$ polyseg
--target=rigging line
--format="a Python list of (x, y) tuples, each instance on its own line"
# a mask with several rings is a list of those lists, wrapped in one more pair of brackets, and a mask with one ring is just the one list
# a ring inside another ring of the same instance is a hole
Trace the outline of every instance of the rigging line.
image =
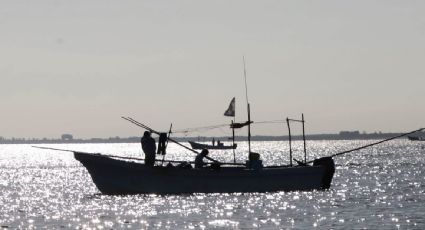
[(190, 132), (206, 129), (212, 129), (224, 127), (229, 126), (229, 124), (220, 124), (218, 125), (214, 125), (201, 127), (197, 127), (182, 129), (178, 129), (173, 131), (173, 133), (185, 133)]
[(222, 129), (225, 127), (219, 127), (218, 130), (219, 131), (223, 134), (228, 134), (229, 130), (225, 129), (227, 130)]
[(272, 120), (268, 121), (263, 121), (255, 122), (252, 124), (257, 124), (272, 123), (286, 123), (286, 120)]
[[(349, 153), (355, 151), (359, 150), (376, 145), (389, 141), (395, 139), (412, 134), (418, 132), (419, 132), (425, 129), (425, 128), (420, 128), (422, 129), (415, 130), (410, 132), (404, 133), (400, 135), (396, 136), (386, 139), (366, 145), (353, 149), (341, 152), (328, 156), (329, 157), (334, 157)], [(306, 163), (311, 163), (314, 161), (310, 161)]]
[[(212, 129), (221, 128), (229, 126), (229, 124), (221, 124), (217, 125), (214, 125), (201, 127), (197, 127), (182, 129), (178, 129), (173, 131), (173, 133), (185, 133), (194, 132), (202, 130), (207, 130)], [(264, 121), (254, 122), (253, 124), (273, 123), (286, 123), (286, 120), (270, 120), (268, 121)]]

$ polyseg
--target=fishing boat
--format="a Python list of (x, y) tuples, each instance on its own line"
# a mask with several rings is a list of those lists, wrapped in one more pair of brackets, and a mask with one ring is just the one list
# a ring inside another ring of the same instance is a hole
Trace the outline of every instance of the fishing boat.
[(113, 195), (140, 194), (174, 194), (197, 193), (218, 193), (251, 192), (297, 191), (330, 189), (335, 170), (335, 166), (333, 158), (339, 156), (376, 145), (424, 130), (420, 129), (356, 148), (313, 160), (301, 162), (294, 159), (299, 165), (289, 165), (258, 167), (259, 163), (255, 159), (249, 160), (243, 164), (222, 163), (220, 167), (208, 167), (197, 169), (186, 167), (189, 162), (164, 160), (170, 163), (186, 163), (184, 167), (157, 164), (157, 166), (147, 166), (142, 163), (143, 159), (77, 151), (46, 147), (32, 146), (37, 148), (73, 152), (74, 156), (87, 170), (96, 186), (102, 194)]
[(228, 145), (224, 145), (222, 142), (216, 144), (218, 145), (211, 145), (203, 144), (191, 141), (188, 141), (192, 148), (195, 149), (207, 149), (222, 150), (231, 149), (235, 149), (237, 148), (237, 144)]
[[(335, 165), (332, 157), (320, 158), (308, 163), (305, 155), (304, 162), (296, 161), (299, 165), (293, 165), (292, 148), (290, 143), (289, 159), (290, 165), (263, 166), (260, 154), (251, 151), (251, 136), (250, 127), (253, 122), (250, 119), (250, 110), (248, 105), (248, 121), (241, 123), (232, 122), (230, 126), (234, 134), (234, 129), (248, 127), (248, 160), (244, 163), (237, 163), (234, 152), (234, 162), (219, 162), (211, 158), (206, 157), (210, 162), (210, 167), (198, 168), (191, 167), (192, 162), (181, 162), (171, 161), (164, 167), (162, 163), (155, 166), (148, 166), (138, 161), (123, 159), (117, 157), (79, 152), (74, 152), (74, 156), (88, 171), (94, 183), (103, 194), (172, 194), (195, 193), (222, 193), (245, 192), (264, 192), (325, 189), (330, 188), (335, 169)], [(167, 133), (161, 133), (129, 117), (121, 117), (136, 125), (160, 136), (158, 146), (166, 146), (171, 141), (195, 153), (200, 154), (196, 151), (170, 138), (171, 131)], [(289, 129), (289, 122), (298, 120), (287, 119)], [(230, 107), (234, 108), (234, 98)], [(304, 115), (301, 121), (304, 127)], [(232, 149), (236, 148), (236, 144), (232, 144)], [(181, 163), (175, 166), (171, 163)]]
[[(87, 170), (96, 186), (102, 194), (113, 195), (140, 194), (174, 194), (197, 193), (218, 193), (253, 192), (297, 191), (330, 189), (335, 170), (335, 166), (333, 158), (339, 156), (366, 148), (422, 131), (424, 128), (406, 133), (370, 144), (324, 157), (308, 161), (306, 159), (306, 152), (304, 152), (304, 162), (292, 158), (292, 149), (290, 143), (289, 148), (289, 165), (263, 166), (258, 154), (250, 152), (246, 163), (223, 163), (210, 158), (212, 167), (207, 167), (196, 169), (189, 166), (192, 162), (165, 160), (155, 160), (161, 162), (153, 166), (148, 166), (142, 163), (143, 159), (113, 155), (107, 155), (46, 147), (32, 146), (37, 148), (73, 152), (74, 156)], [(130, 118), (125, 118), (133, 123), (154, 133), (158, 132)], [(168, 137), (168, 140), (192, 151), (196, 151)], [(291, 119), (287, 119), (289, 128)], [(292, 164), (293, 160), (299, 165)], [(169, 164), (163, 166), (164, 162)], [(291, 143), (291, 137), (288, 142)]]
[(425, 141), (425, 137), (421, 136), (407, 136), (408, 139), (412, 141)]
[(315, 161), (312, 166), (278, 167), (265, 167), (261, 169), (257, 169), (240, 166), (213, 168), (208, 167), (200, 169), (156, 166), (152, 167), (133, 161), (120, 160), (107, 156), (78, 152), (74, 152), (74, 156), (88, 171), (96, 187), (100, 190), (102, 194), (114, 195), (137, 194), (173, 194), (196, 193), (222, 193), (245, 192), (262, 192), (285, 191), (304, 190), (329, 189), (334, 174), (335, 168), (332, 158), (322, 158)]
[[(307, 161), (304, 151), (304, 161), (295, 160), (292, 156), (291, 138), (289, 138), (289, 165), (267, 166), (263, 167), (258, 154), (250, 152), (246, 163), (225, 163), (212, 160), (211, 166), (198, 169), (188, 166), (194, 162), (163, 160), (155, 160), (162, 163), (155, 166), (147, 166), (140, 162), (144, 159), (109, 155), (97, 154), (68, 150), (74, 153), (74, 157), (87, 169), (94, 183), (102, 194), (115, 195), (138, 194), (174, 194), (197, 193), (220, 193), (253, 192), (296, 191), (321, 190), (330, 189), (335, 170), (335, 166), (333, 158), (339, 156), (376, 145), (414, 133), (424, 129), (420, 129), (353, 149), (337, 153), (329, 156)], [(139, 126), (147, 129), (154, 133), (158, 132), (130, 118), (125, 119)], [(190, 150), (190, 148), (172, 139), (167, 139)], [(288, 127), (290, 122), (295, 120), (287, 119)], [(170, 162), (164, 167), (162, 162)], [(178, 164), (172, 167), (171, 163)], [(301, 121), (305, 121), (303, 115)], [(293, 164), (294, 160), (298, 165)]]

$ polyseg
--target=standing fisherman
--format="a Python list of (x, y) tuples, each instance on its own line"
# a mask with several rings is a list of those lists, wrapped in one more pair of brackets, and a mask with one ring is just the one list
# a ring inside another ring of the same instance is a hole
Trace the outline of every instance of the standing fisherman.
[(150, 166), (154, 166), (155, 161), (156, 147), (155, 140), (151, 137), (151, 133), (149, 131), (145, 131), (143, 136), (141, 139), (141, 144), (143, 151), (145, 154), (145, 165)]

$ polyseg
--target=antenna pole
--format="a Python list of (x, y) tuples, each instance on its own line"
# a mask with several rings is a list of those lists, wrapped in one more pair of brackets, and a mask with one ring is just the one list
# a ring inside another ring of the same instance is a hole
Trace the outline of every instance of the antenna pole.
[(248, 98), (247, 78), (246, 75), (246, 66), (245, 57), (243, 56), (244, 74), (245, 85), (246, 99), (247, 106), (248, 120), (248, 145), (249, 155), (251, 152), (251, 125), (250, 110), (250, 106)]
[(245, 85), (246, 97), (246, 101), (247, 105), (249, 103), (248, 100), (248, 95), (247, 91), (248, 93), (247, 84), (246, 69), (245, 57), (243, 55), (244, 74)]

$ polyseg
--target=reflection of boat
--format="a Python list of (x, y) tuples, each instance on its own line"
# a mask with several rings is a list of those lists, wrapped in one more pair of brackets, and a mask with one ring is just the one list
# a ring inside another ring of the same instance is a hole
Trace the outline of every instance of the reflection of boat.
[(408, 139), (412, 141), (425, 141), (425, 137), (419, 136), (407, 136)]
[(224, 145), (223, 143), (219, 143), (216, 145), (211, 145), (203, 144), (191, 141), (188, 141), (193, 149), (217, 149), (215, 150), (224, 149), (235, 149), (237, 148), (237, 144), (229, 145)]
[(329, 157), (317, 159), (312, 166), (298, 166), (290, 167), (286, 166), (276, 167), (266, 167), (259, 169), (255, 169), (238, 166), (196, 169), (175, 167), (164, 167), (160, 166), (150, 167), (143, 164), (129, 161), (115, 159), (104, 155), (74, 152), (74, 157), (83, 164), (90, 174), (98, 189), (104, 194), (144, 194), (148, 193), (161, 194), (206, 193), (252, 192), (262, 192), (283, 191), (304, 190), (325, 189), (329, 188), (333, 177), (335, 168), (333, 159)]

